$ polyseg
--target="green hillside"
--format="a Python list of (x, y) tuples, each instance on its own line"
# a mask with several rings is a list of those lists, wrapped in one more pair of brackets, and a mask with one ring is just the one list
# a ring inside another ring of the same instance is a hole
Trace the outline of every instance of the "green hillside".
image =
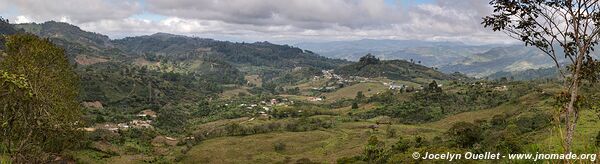
[(385, 77), (392, 80), (397, 80), (412, 81), (418, 78), (427, 79), (446, 80), (455, 79), (455, 77), (450, 76), (440, 72), (434, 69), (410, 62), (402, 60), (386, 60), (382, 61), (369, 54), (361, 58), (359, 62), (351, 64), (335, 69), (336, 73), (341, 75), (348, 76), (375, 77)]

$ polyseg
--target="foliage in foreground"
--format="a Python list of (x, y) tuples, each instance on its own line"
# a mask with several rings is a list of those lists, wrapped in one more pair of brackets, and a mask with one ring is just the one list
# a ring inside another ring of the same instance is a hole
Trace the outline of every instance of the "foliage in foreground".
[(59, 153), (64, 149), (78, 146), (80, 134), (77, 130), (81, 124), (80, 120), (81, 112), (77, 101), (78, 91), (78, 79), (65, 56), (63, 50), (54, 46), (51, 42), (28, 34), (19, 34), (6, 37), (6, 55), (0, 61), (0, 105), (0, 122), (1, 128), (0, 132), (1, 148), (0, 152), (9, 154), (14, 162), (20, 163), (25, 162), (40, 162), (47, 161), (52, 153)]

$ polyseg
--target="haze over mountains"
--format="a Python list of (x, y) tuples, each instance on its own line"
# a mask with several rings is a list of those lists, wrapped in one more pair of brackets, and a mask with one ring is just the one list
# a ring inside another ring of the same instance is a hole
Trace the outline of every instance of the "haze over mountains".
[(500, 72), (520, 72), (533, 69), (549, 68), (554, 66), (551, 61), (544, 53), (533, 47), (526, 47), (522, 45), (509, 45), (495, 44), (473, 45), (464, 44), (459, 42), (444, 42), (409, 40), (378, 40), (365, 39), (353, 41), (339, 41), (319, 43), (299, 43), (295, 46), (309, 50), (327, 57), (336, 58), (340, 58), (355, 61), (364, 54), (371, 53), (379, 58), (388, 60), (395, 59), (412, 60), (426, 66), (435, 67), (441, 71), (447, 73), (459, 72), (476, 77), (483, 77)]

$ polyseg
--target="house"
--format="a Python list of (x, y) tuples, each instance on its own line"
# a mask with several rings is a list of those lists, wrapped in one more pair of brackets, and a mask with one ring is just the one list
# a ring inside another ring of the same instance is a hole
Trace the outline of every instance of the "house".
[(130, 126), (125, 123), (120, 123), (116, 125), (120, 128), (118, 129), (128, 129)]
[(142, 111), (136, 116), (143, 117), (149, 117), (156, 118), (157, 116), (156, 112), (153, 111), (149, 109), (147, 109)]
[(391, 84), (389, 87), (390, 90), (401, 90), (405, 88), (407, 86), (403, 85), (399, 85)]
[(275, 105), (280, 102), (276, 99), (271, 99), (270, 101), (271, 105)]
[(268, 107), (264, 107), (263, 108), (265, 111), (269, 111), (272, 110)]
[(128, 123), (128, 125), (129, 125), (134, 128), (150, 128), (150, 129), (154, 127), (151, 124), (152, 120), (133, 120)]
[(328, 87), (323, 88), (327, 91), (332, 91), (336, 89), (336, 87), (331, 86), (329, 87)]
[(310, 97), (309, 96), (308, 101), (314, 101), (312, 102), (317, 101), (321, 101), (324, 99), (317, 97)]
[(96, 129), (103, 129), (108, 130), (113, 132), (117, 132), (119, 129), (118, 125), (117, 125), (113, 123), (107, 123), (103, 125), (97, 125)]
[(506, 86), (496, 86), (498, 87), (494, 87), (494, 91), (501, 91), (501, 92), (509, 90), (508, 89), (508, 87)]

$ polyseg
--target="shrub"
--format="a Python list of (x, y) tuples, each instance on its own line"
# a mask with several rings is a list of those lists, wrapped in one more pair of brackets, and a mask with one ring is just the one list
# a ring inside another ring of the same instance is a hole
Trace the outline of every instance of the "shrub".
[(280, 152), (285, 151), (286, 147), (286, 144), (282, 142), (278, 142), (274, 144), (274, 150), (278, 152)]
[(596, 146), (599, 147), (600, 147), (600, 131), (599, 131), (596, 137)]
[(406, 140), (402, 138), (398, 138), (400, 139), (393, 145), (392, 146), (392, 150), (397, 153), (402, 153), (409, 149), (410, 148), (409, 141)]
[(550, 115), (545, 113), (527, 113), (520, 116), (519, 116), (515, 122), (520, 132), (529, 132), (543, 128), (549, 125), (552, 119)]
[(464, 148), (468, 148), (482, 140), (482, 135), (481, 137), (482, 130), (474, 124), (466, 122), (458, 122), (453, 125), (447, 132), (447, 133), (453, 142), (458, 146)]

